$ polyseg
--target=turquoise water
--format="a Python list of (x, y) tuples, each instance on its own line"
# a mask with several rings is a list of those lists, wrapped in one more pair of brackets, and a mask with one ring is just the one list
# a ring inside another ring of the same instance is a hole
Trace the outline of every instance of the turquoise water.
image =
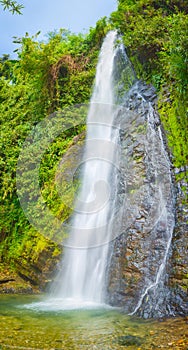
[[(0, 298), (0, 349), (32, 349), (36, 350), (83, 349), (98, 349), (102, 350), (113, 349), (137, 349), (141, 350), (162, 348), (165, 349), (188, 349), (188, 344), (185, 338), (188, 338), (187, 322), (187, 318), (176, 318), (160, 321), (146, 321), (125, 315), (121, 310), (100, 307), (84, 309), (53, 311), (46, 311), (39, 309), (36, 305), (44, 300), (44, 296), (15, 296), (1, 295)], [(31, 307), (32, 303), (35, 303), (35, 309)]]

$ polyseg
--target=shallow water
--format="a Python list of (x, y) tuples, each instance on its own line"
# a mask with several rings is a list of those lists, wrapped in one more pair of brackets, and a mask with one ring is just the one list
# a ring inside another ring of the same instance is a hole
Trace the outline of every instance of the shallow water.
[(101, 350), (126, 349), (142, 350), (163, 348), (161, 349), (188, 349), (188, 318), (175, 318), (159, 321), (155, 320), (147, 321), (125, 315), (121, 310), (97, 306), (93, 309), (89, 304), (87, 309), (82, 309), (54, 311), (44, 310), (44, 296), (16, 296), (0, 295), (0, 349), (26, 349), (43, 350), (76, 349), (97, 349)]

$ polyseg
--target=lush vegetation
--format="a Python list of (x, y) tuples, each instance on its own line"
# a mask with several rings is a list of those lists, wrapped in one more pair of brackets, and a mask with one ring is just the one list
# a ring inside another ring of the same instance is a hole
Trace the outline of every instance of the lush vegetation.
[[(62, 28), (59, 32), (49, 33), (47, 42), (38, 43), (37, 36), (29, 37), (27, 33), (24, 38), (14, 38), (20, 46), (18, 50), (18, 60), (11, 60), (7, 54), (0, 59), (0, 90), (1, 112), (0, 116), (1, 130), (1, 141), (0, 145), (1, 161), (0, 168), (1, 189), (0, 196), (1, 203), (0, 220), (1, 260), (11, 262), (14, 266), (21, 261), (22, 265), (37, 263), (41, 253), (50, 248), (55, 255), (60, 252), (59, 248), (49, 240), (43, 238), (29, 223), (21, 209), (16, 190), (16, 174), (18, 158), (25, 139), (34, 126), (46, 117), (64, 109), (68, 106), (81, 104), (89, 102), (93, 82), (99, 49), (106, 30), (106, 24), (105, 19), (100, 21), (95, 28), (91, 29), (88, 35), (75, 35)], [(63, 221), (67, 218), (70, 212), (70, 208), (63, 208), (54, 183), (54, 177), (58, 163), (65, 152), (73, 143), (73, 138), (84, 130), (84, 125), (75, 126), (74, 121), (64, 133), (60, 133), (50, 145), (43, 157), (40, 168), (40, 183), (42, 194), (47, 204), (55, 215)], [(34, 198), (36, 194), (32, 192), (32, 188), (28, 188), (28, 194)], [(32, 158), (29, 165), (32, 167)]]
[(111, 21), (116, 28), (122, 33), (125, 45), (139, 77), (155, 85), (159, 93), (159, 109), (162, 121), (168, 137), (169, 145), (173, 154), (173, 160), (174, 166), (178, 168), (182, 167), (185, 169), (180, 176), (186, 177), (186, 166), (188, 163), (188, 148), (187, 143), (188, 117), (187, 113), (188, 73), (188, 6), (187, 1), (169, 1), (141, 0), (137, 1), (133, 0), (118, 0), (118, 10), (111, 15)]
[[(159, 109), (162, 122), (168, 138), (168, 143), (173, 155), (173, 163), (175, 167), (181, 169), (177, 176), (177, 180), (187, 177), (188, 150), (187, 143), (188, 120), (187, 116), (188, 70), (188, 8), (187, 1), (181, 0), (162, 1), (150, 0), (118, 0), (118, 6), (117, 11), (113, 12), (108, 22), (105, 18), (100, 20), (90, 31), (86, 36), (72, 34), (66, 30), (49, 33), (47, 42), (38, 43), (37, 36), (30, 37), (27, 33), (24, 38), (14, 38), (19, 45), (18, 53), (18, 59), (12, 61), (6, 53), (0, 60), (0, 91), (1, 113), (0, 118), (2, 135), (0, 147), (1, 157), (0, 169), (1, 188), (0, 192), (1, 208), (0, 228), (1, 232), (1, 259), (10, 262), (15, 266), (17, 261), (35, 263), (43, 251), (53, 247), (53, 255), (59, 254), (59, 248), (50, 241), (43, 238), (28, 222), (20, 206), (16, 192), (16, 171), (18, 157), (24, 141), (33, 126), (50, 114), (60, 111), (66, 107), (77, 104), (87, 103), (91, 92), (99, 49), (105, 34), (111, 28), (117, 28), (122, 37), (127, 50), (139, 77), (155, 85), (159, 95)], [(68, 132), (63, 133), (51, 144), (42, 161), (40, 171), (40, 180), (41, 190), (47, 204), (55, 214), (62, 220), (66, 220), (70, 213), (69, 209), (61, 206), (54, 183), (54, 176), (58, 162), (66, 151), (73, 144), (73, 138), (84, 130), (84, 126), (73, 127)], [(6, 7), (10, 9), (14, 2), (0, 1)]]

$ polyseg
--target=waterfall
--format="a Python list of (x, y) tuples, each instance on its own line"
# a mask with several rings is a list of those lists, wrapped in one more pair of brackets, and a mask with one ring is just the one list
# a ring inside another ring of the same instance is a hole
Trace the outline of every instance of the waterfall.
[(71, 223), (72, 228), (64, 250), (64, 255), (62, 263), (62, 270), (58, 276), (59, 285), (55, 293), (56, 296), (68, 301), (73, 304), (92, 303), (102, 303), (104, 300), (105, 278), (106, 273), (109, 244), (111, 240), (113, 221), (113, 215), (115, 208), (116, 186), (116, 171), (115, 166), (118, 156), (118, 129), (114, 125), (115, 108), (114, 103), (113, 82), (114, 60), (117, 50), (115, 46), (117, 35), (115, 31), (111, 31), (107, 35), (103, 43), (99, 57), (96, 74), (95, 84), (90, 104), (87, 121), (87, 132), (85, 150), (82, 169), (82, 183), (80, 192), (76, 201), (73, 215)]
[[(173, 184), (171, 176), (171, 165), (165, 144), (158, 114), (155, 109), (156, 96), (154, 88), (138, 80), (122, 44), (118, 43), (116, 31), (110, 31), (105, 38), (100, 53), (96, 73), (95, 83), (87, 117), (87, 131), (84, 152), (79, 170), (81, 174), (81, 182), (80, 189), (75, 202), (73, 214), (68, 224), (68, 237), (64, 242), (63, 258), (59, 266), (59, 271), (52, 287), (52, 298), (44, 303), (40, 303), (42, 307), (62, 309), (103, 305), (122, 306), (128, 314), (136, 314), (146, 318), (166, 315), (170, 313), (169, 288), (166, 282), (168, 275), (168, 260), (171, 250), (171, 244), (175, 220)], [(74, 156), (70, 148), (69, 155)]]

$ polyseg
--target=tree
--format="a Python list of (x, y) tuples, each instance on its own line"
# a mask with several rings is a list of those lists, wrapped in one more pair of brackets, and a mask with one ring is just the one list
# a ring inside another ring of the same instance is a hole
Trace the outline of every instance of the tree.
[(11, 13), (12, 11), (12, 14), (16, 13), (17, 14), (22, 14), (21, 11), (24, 7), (22, 4), (17, 3), (17, 1), (7, 0), (0, 0), (0, 4), (3, 6), (3, 10), (7, 10), (8, 9)]

